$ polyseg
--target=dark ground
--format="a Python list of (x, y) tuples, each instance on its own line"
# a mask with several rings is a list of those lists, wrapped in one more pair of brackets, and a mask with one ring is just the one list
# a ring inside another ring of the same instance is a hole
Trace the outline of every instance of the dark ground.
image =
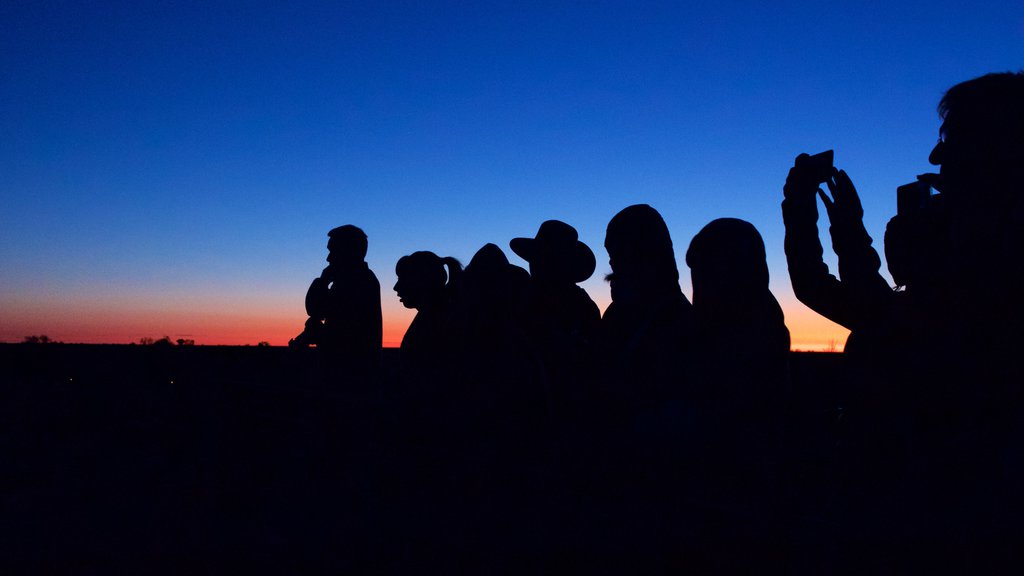
[[(621, 518), (604, 512), (600, 500), (566, 505), (566, 495), (573, 492), (548, 455), (531, 459), (513, 474), (484, 458), (458, 468), (434, 466), (454, 456), (441, 447), (417, 445), (417, 436), (389, 406), (383, 390), (394, 377), (397, 350), (385, 350), (385, 384), (354, 390), (320, 383), (314, 349), (298, 351), (275, 347), (247, 347), (0, 344), (0, 565), (3, 573), (221, 573), (252, 565), (264, 571), (302, 573), (327, 568), (351, 573), (441, 571), (564, 573), (578, 567), (579, 560), (621, 539), (601, 531), (601, 522), (620, 524)], [(804, 500), (811, 509), (827, 504), (831, 487), (828, 476), (842, 420), (841, 356), (832, 354), (793, 353), (792, 364), (795, 429), (807, 435), (797, 465), (814, 492)], [(633, 550), (623, 550), (620, 557), (627, 572)], [(812, 509), (807, 531), (817, 530)], [(575, 506), (576, 524), (564, 520)], [(618, 572), (613, 563), (600, 568)]]

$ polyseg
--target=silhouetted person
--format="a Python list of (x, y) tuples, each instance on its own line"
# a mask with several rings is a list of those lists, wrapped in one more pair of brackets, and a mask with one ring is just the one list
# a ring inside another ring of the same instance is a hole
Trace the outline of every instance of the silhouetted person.
[[(754, 226), (747, 222), (731, 218), (720, 218), (706, 225), (692, 240), (686, 256), (693, 285), (693, 306), (700, 341), (698, 345), (702, 350), (728, 361), (720, 366), (719, 376), (730, 376), (736, 384), (746, 387), (752, 382), (783, 379), (787, 369), (787, 361), (790, 342), (781, 307), (768, 288), (769, 277), (763, 240)], [(768, 393), (749, 390), (720, 390), (742, 403), (754, 401), (749, 392)]]
[[(397, 281), (393, 288), (404, 306), (411, 309), (417, 309), (417, 313), (404, 335), (401, 345), (401, 376), (406, 386), (419, 386), (439, 383), (451, 378), (452, 343), (451, 334), (451, 306), (457, 291), (463, 267), (454, 257), (441, 257), (430, 251), (420, 251), (400, 258), (396, 265)], [(438, 390), (422, 390), (429, 396)], [(405, 391), (418, 394), (414, 389)]]
[[(927, 353), (922, 332), (930, 329), (925, 302), (932, 301), (944, 280), (933, 272), (949, 254), (943, 238), (945, 227), (940, 196), (922, 197), (918, 206), (892, 218), (886, 228), (885, 247), (890, 272), (900, 290), (894, 290), (879, 272), (880, 260), (863, 222), (863, 210), (855, 188), (846, 173), (832, 168), (825, 182), (832, 197), (820, 190), (807, 154), (798, 156), (784, 186), (783, 214), (786, 228), (785, 249), (794, 293), (803, 304), (851, 331), (844, 350), (846, 380), (830, 384), (847, 392), (840, 400), (843, 415), (838, 435), (830, 440), (839, 447), (834, 456), (839, 467), (819, 477), (835, 479), (826, 489), (839, 495), (831, 513), (842, 520), (842, 542), (858, 542), (881, 534), (883, 520), (892, 508), (910, 459), (920, 404), (934, 391), (915, 381), (919, 371), (916, 359)], [(828, 214), (833, 249), (838, 257), (839, 279), (832, 275), (824, 261), (817, 228), (817, 196), (821, 197)], [(795, 441), (810, 443), (836, 426), (809, 417), (824, 407), (814, 407), (794, 415)]]
[(1023, 531), (1016, 527), (1024, 510), (1019, 488), (1024, 479), (1024, 463), (1019, 455), (1024, 433), (1021, 422), (1023, 372), (1019, 357), (1024, 338), (1019, 327), (1024, 318), (1024, 180), (1020, 177), (1024, 159), (1024, 73), (988, 74), (951, 87), (939, 102), (940, 138), (928, 159), (941, 169), (935, 185), (944, 197), (949, 213), (949, 268), (941, 271), (953, 279), (947, 299), (928, 310), (934, 322), (927, 356), (919, 357), (921, 387), (931, 385), (931, 427), (922, 431), (922, 458), (929, 473), (916, 484), (923, 491), (930, 491), (930, 497), (920, 504), (921, 515), (940, 507), (950, 513), (927, 527), (947, 526), (941, 542), (926, 544), (935, 547), (956, 543), (961, 558), (1019, 558), (1016, 545)]
[(315, 345), (325, 353), (332, 372), (341, 377), (370, 375), (380, 367), (382, 338), (382, 321), (379, 282), (365, 261), (367, 250), (367, 237), (361, 229), (351, 225), (345, 225), (329, 231), (327, 265), (319, 278), (314, 279), (306, 293), (305, 306), (309, 317), (303, 332), (290, 342), (290, 346), (301, 347)]
[[(863, 210), (856, 190), (845, 172), (833, 169), (825, 181), (832, 198), (819, 188), (805, 153), (797, 158), (784, 186), (785, 198), (782, 205), (786, 231), (785, 247), (790, 276), (795, 296), (808, 307), (851, 331), (844, 350), (853, 370), (854, 385), (864, 408), (891, 403), (899, 389), (892, 383), (905, 379), (912, 347), (921, 341), (916, 332), (929, 329), (921, 324), (927, 317), (923, 307), (939, 302), (947, 283), (943, 262), (948, 258), (948, 224), (941, 196), (926, 196), (919, 199), (918, 205), (892, 218), (886, 230), (886, 253), (890, 271), (901, 291), (894, 290), (879, 272), (880, 260), (863, 222)], [(838, 257), (840, 280), (831, 274), (822, 258), (823, 252), (816, 225), (818, 216), (816, 195), (821, 197), (827, 210), (833, 249)]]
[(522, 268), (511, 264), (501, 249), (493, 243), (488, 243), (477, 251), (464, 271), (461, 290), (458, 299), (458, 305), (461, 327), (468, 342), (479, 340), (477, 334), (501, 340), (511, 331), (517, 315), (525, 300), (530, 279), (529, 273)]
[(481, 522), (478, 537), (497, 545), (512, 534), (519, 538), (538, 534), (535, 518), (547, 508), (540, 496), (550, 491), (550, 485), (536, 482), (537, 473), (546, 462), (550, 426), (543, 369), (518, 321), (529, 283), (529, 274), (522, 268), (511, 264), (498, 246), (486, 243), (471, 259), (464, 272), (461, 287), (453, 309), (454, 343), (461, 387), (455, 403), (460, 410), (449, 419), (463, 426), (458, 438), (463, 458), (461, 476), (467, 479), (459, 493), (469, 507), (478, 509)]
[(589, 278), (595, 270), (596, 260), (592, 250), (578, 239), (577, 231), (571, 226), (556, 219), (543, 222), (534, 238), (515, 238), (510, 243), (511, 250), (529, 263), (531, 277), (526, 299), (520, 319), (524, 330), (547, 372), (549, 383), (548, 387), (551, 406), (557, 418), (580, 410), (579, 403), (589, 392), (581, 391), (583, 372), (594, 334), (600, 320), (600, 311), (588, 294), (576, 284)]
[(594, 486), (594, 494), (586, 495), (579, 530), (592, 529), (585, 510), (600, 509), (620, 531), (601, 530), (614, 544), (645, 551), (653, 565), (666, 560), (666, 552), (678, 553), (678, 547), (667, 542), (678, 542), (682, 520), (688, 516), (678, 511), (678, 503), (688, 488), (683, 474), (692, 463), (689, 445), (692, 426), (691, 373), (694, 321), (692, 306), (680, 289), (678, 269), (670, 233), (660, 214), (648, 204), (628, 206), (613, 217), (607, 227), (604, 244), (609, 256), (612, 301), (601, 319), (593, 363), (599, 371), (594, 380), (603, 384), (603, 396), (597, 410), (586, 420), (573, 451), (587, 455), (578, 472), (577, 486)]
[[(1020, 421), (1022, 375), (1016, 356), (1024, 339), (1017, 327), (1024, 318), (1024, 274), (1018, 263), (1024, 255), (1024, 186), (1019, 171), (1024, 162), (1024, 74), (990, 74), (950, 88), (939, 104), (940, 138), (928, 159), (940, 167), (939, 177), (921, 176), (941, 193), (926, 209), (905, 219), (903, 213), (888, 226), (886, 244), (887, 255), (896, 260), (890, 268), (898, 284), (906, 280), (905, 306), (885, 320), (896, 325), (903, 322), (909, 338), (893, 342), (891, 350), (876, 355), (884, 360), (900, 356), (898, 376), (891, 381), (909, 402), (914, 424), (913, 442), (902, 489), (892, 496), (893, 507), (862, 531), (879, 541), (930, 560), (927, 566), (947, 570), (952, 566), (977, 570), (980, 559), (992, 566), (1015, 553), (1021, 530), (1014, 529), (1024, 508), (1017, 492), (1024, 477), (1018, 451), (1024, 436)], [(889, 530), (882, 535), (876, 534), (881, 526)]]
[(691, 352), (694, 323), (692, 307), (679, 287), (679, 275), (672, 242), (667, 226), (659, 213), (648, 204), (629, 206), (619, 212), (608, 224), (605, 241), (612, 273), (607, 278), (611, 285), (612, 302), (605, 312), (601, 322), (600, 362), (605, 369), (613, 400), (618, 410), (634, 410), (658, 405), (684, 384), (688, 356)]
[[(879, 273), (880, 259), (871, 244), (872, 240), (863, 225), (863, 211), (857, 194), (845, 172), (834, 170), (825, 181), (835, 200), (831, 200), (820, 189), (806, 154), (801, 154), (791, 169), (784, 188), (785, 196), (782, 206), (786, 230), (785, 247), (790, 276), (794, 292), (798, 299), (814, 311), (852, 331), (846, 347), (849, 353), (855, 351), (862, 332), (870, 332), (888, 320), (885, 300), (894, 298), (892, 289)], [(841, 281), (831, 274), (823, 259), (823, 249), (818, 235), (817, 224), (818, 217), (817, 200), (818, 194), (826, 202), (831, 226), (832, 246), (838, 257)]]
[[(1024, 273), (1019, 263), (1024, 255), (1024, 181), (1021, 177), (1021, 167), (1024, 163), (1024, 73), (1003, 73), (986, 75), (954, 86), (944, 95), (938, 107), (941, 118), (940, 138), (929, 157), (930, 162), (941, 167), (937, 185), (947, 202), (950, 221), (950, 272), (962, 280), (956, 282), (947, 304), (934, 312), (948, 319), (954, 332), (946, 335), (947, 344), (962, 351), (960, 355), (972, 371), (981, 371), (986, 376), (1008, 384), (1020, 375), (1015, 362), (991, 364), (991, 360), (1014, 357), (1024, 340), (1017, 326), (1024, 317)], [(990, 386), (987, 393), (1001, 394)]]
[(541, 368), (518, 321), (526, 296), (530, 277), (526, 270), (511, 264), (498, 246), (488, 243), (474, 255), (464, 272), (461, 289), (454, 308), (454, 343), (469, 400), (480, 418), (480, 425), (489, 428), (492, 435), (512, 434), (510, 427), (517, 427), (522, 434), (527, 428), (536, 430), (545, 408), (545, 400), (539, 379)]
[(694, 497), (714, 512), (712, 517), (723, 523), (725, 532), (715, 539), (736, 539), (740, 549), (756, 545), (765, 554), (769, 536), (778, 530), (782, 471), (780, 467), (788, 372), (789, 336), (781, 308), (770, 291), (765, 249), (761, 236), (750, 222), (724, 217), (710, 222), (693, 238), (686, 255), (693, 285), (693, 308), (696, 322), (695, 351), (699, 381), (695, 395), (698, 424), (695, 434), (702, 447), (694, 466), (703, 478), (695, 484)]
[[(785, 247), (790, 277), (796, 297), (808, 307), (851, 331), (843, 353), (849, 365), (848, 397), (843, 399), (848, 437), (843, 446), (857, 454), (846, 453), (844, 460), (855, 462), (849, 468), (862, 476), (856, 491), (866, 493), (864, 472), (890, 482), (895, 473), (892, 467), (905, 459), (913, 417), (910, 399), (921, 392), (909, 389), (907, 379), (913, 371), (911, 358), (919, 353), (921, 338), (916, 334), (922, 317), (921, 305), (938, 286), (938, 279), (928, 274), (948, 253), (941, 236), (944, 225), (938, 197), (921, 198), (921, 205), (892, 219), (886, 231), (886, 250), (890, 271), (903, 291), (895, 291), (879, 272), (881, 262), (863, 223), (863, 210), (857, 192), (845, 171), (830, 169), (825, 182), (832, 197), (822, 191), (809, 157), (804, 153), (797, 158), (785, 184), (782, 208), (786, 228)], [(838, 257), (839, 279), (832, 275), (824, 261), (817, 226), (817, 196), (821, 197), (828, 214), (833, 249)]]

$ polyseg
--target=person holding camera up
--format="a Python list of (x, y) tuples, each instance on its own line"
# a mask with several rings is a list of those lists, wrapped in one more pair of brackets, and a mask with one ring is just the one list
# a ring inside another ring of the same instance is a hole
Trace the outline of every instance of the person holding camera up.
[[(889, 374), (884, 386), (904, 398), (914, 439), (902, 470), (906, 476), (881, 483), (890, 490), (867, 490), (865, 494), (889, 495), (885, 505), (875, 505), (876, 515), (859, 506), (868, 499), (852, 497), (866, 475), (854, 475), (846, 505), (860, 524), (860, 537), (871, 537), (877, 551), (882, 538), (943, 571), (964, 562), (977, 572), (980, 565), (1006, 567), (1005, 560), (1018, 557), (1019, 521), (1024, 505), (1019, 487), (1024, 478), (1024, 461), (1019, 457), (1024, 431), (1020, 413), (1024, 399), (1019, 351), (1024, 342), (1020, 325), (1024, 318), (1024, 268), (1024, 181), (1019, 172), (1024, 163), (1024, 72), (988, 74), (953, 86), (941, 99), (939, 139), (928, 159), (941, 173), (918, 178), (941, 192), (935, 195), (900, 187), (897, 214), (887, 228), (886, 249), (893, 278), (907, 290), (886, 296), (876, 280), (869, 280), (876, 259), (857, 226), (858, 206), (833, 174), (834, 202), (827, 202), (842, 281), (832, 278), (820, 258), (822, 252), (814, 224), (817, 215), (814, 197), (816, 182), (827, 180), (807, 156), (798, 158), (785, 187), (786, 252), (796, 297), (813, 309), (853, 330), (847, 356), (888, 370), (857, 371), (856, 385), (872, 385), (871, 375)], [(878, 456), (862, 459), (861, 465), (878, 465)], [(865, 346), (863, 335), (873, 333), (879, 337)]]
[[(863, 209), (857, 191), (847, 173), (832, 166), (832, 151), (813, 156), (799, 155), (785, 182), (782, 208), (785, 226), (785, 250), (794, 294), (808, 307), (851, 331), (843, 353), (849, 370), (846, 398), (838, 398), (845, 416), (829, 427), (841, 422), (842, 428), (832, 442), (840, 447), (839, 466), (828, 475), (838, 484), (829, 489), (839, 491), (837, 518), (846, 518), (842, 526), (844, 542), (877, 536), (878, 521), (892, 505), (893, 486), (904, 474), (915, 427), (915, 387), (908, 378), (923, 339), (915, 337), (911, 315), (914, 292), (894, 290), (880, 273), (881, 260), (863, 223)], [(918, 245), (910, 232), (919, 229), (917, 216), (905, 215), (892, 221), (885, 239), (889, 268), (899, 284), (918, 289), (918, 284), (909, 280), (915, 267), (905, 261)], [(826, 210), (833, 249), (838, 257), (839, 279), (832, 275), (823, 260), (823, 251), (817, 228), (819, 196)], [(820, 433), (815, 424), (813, 430), (793, 437), (813, 437)], [(823, 183), (830, 194), (821, 189)]]
[[(877, 340), (885, 336), (886, 310), (893, 298), (893, 290), (879, 273), (881, 261), (863, 224), (863, 208), (852, 182), (845, 172), (832, 167), (832, 151), (813, 156), (802, 154), (797, 158), (786, 181), (782, 206), (785, 228), (785, 251), (794, 293), (800, 301), (819, 314), (851, 330), (845, 349), (848, 355), (857, 356), (863, 347), (868, 357), (878, 345)], [(817, 223), (818, 218), (817, 199), (820, 195), (829, 218), (832, 246), (838, 257), (840, 280), (830, 273), (823, 259), (823, 248), (818, 236)], [(829, 188), (831, 198), (820, 187), (823, 183)]]

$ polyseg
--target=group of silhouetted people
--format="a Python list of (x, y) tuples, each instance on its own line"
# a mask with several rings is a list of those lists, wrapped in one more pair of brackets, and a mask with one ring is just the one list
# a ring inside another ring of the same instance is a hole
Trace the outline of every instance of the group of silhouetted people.
[[(551, 219), (533, 236), (512, 239), (508, 247), (529, 264), (529, 271), (511, 264), (499, 245), (486, 244), (464, 269), (458, 260), (419, 250), (397, 261), (395, 292), (405, 306), (418, 311), (402, 340), (400, 373), (383, 390), (420, 455), (466, 481), (459, 487), (502, 484), (501, 497), (522, 504), (524, 491), (541, 471), (545, 521), (576, 535), (558, 545), (587, 549), (587, 542), (624, 541), (656, 558), (703, 557), (710, 566), (750, 566), (787, 554), (790, 566), (873, 572), (954, 561), (969, 566), (999, 562), (1014, 555), (1024, 476), (1024, 419), (1020, 413), (1024, 372), (1017, 357), (1024, 337), (1024, 74), (989, 74), (951, 88), (940, 101), (941, 135), (929, 159), (941, 172), (923, 175), (898, 191), (898, 212), (885, 228), (885, 255), (895, 288), (880, 273), (881, 260), (863, 223), (863, 210), (850, 176), (832, 166), (832, 153), (797, 157), (784, 186), (785, 250), (794, 293), (808, 307), (851, 331), (843, 356), (848, 391), (828, 470), (815, 480), (829, 485), (811, 511), (801, 506), (802, 437), (790, 384), (790, 341), (780, 305), (770, 291), (764, 242), (753, 224), (733, 218), (714, 219), (695, 235), (685, 253), (693, 285), (693, 303), (682, 293), (670, 230), (657, 210), (645, 204), (629, 206), (610, 219), (604, 242), (610, 265), (611, 305), (602, 313), (580, 284), (593, 275), (597, 259), (570, 224)], [(308, 322), (293, 344), (321, 348), (338, 383), (376, 379), (381, 355), (380, 287), (365, 261), (367, 236), (352, 225), (330, 231), (328, 266), (306, 293)], [(828, 271), (817, 227), (819, 198), (826, 210), (839, 277)], [(528, 532), (526, 513), (507, 511), (509, 525)], [(502, 480), (481, 481), (481, 469)]]
[[(785, 378), (789, 339), (781, 308), (768, 288), (768, 272), (764, 244), (757, 230), (745, 221), (728, 218), (714, 220), (695, 237), (687, 253), (694, 286), (694, 305), (682, 294), (670, 231), (657, 210), (645, 204), (624, 209), (609, 222), (605, 243), (609, 255), (612, 302), (604, 315), (580, 284), (594, 274), (597, 258), (571, 225), (555, 220), (544, 221), (533, 238), (514, 238), (509, 248), (529, 263), (529, 272), (512, 264), (496, 244), (482, 246), (465, 269), (457, 259), (419, 250), (398, 260), (394, 290), (403, 305), (417, 312), (402, 340), (399, 378), (384, 394), (434, 404), (442, 394), (462, 394), (451, 398), (463, 410), (477, 410), (468, 393), (478, 400), (505, 387), (509, 396), (534, 394), (536, 417), (553, 423), (597, 418), (597, 411), (627, 413), (658, 406), (682, 393), (735, 405), (748, 402), (763, 406), (757, 390), (746, 390), (747, 383), (771, 381), (780, 387)], [(351, 381), (372, 375), (372, 368), (380, 362), (380, 324), (379, 283), (364, 261), (367, 239), (359, 229), (348, 224), (329, 232), (329, 265), (310, 287), (305, 301), (310, 318), (293, 346), (316, 345), (327, 353), (334, 377)]]

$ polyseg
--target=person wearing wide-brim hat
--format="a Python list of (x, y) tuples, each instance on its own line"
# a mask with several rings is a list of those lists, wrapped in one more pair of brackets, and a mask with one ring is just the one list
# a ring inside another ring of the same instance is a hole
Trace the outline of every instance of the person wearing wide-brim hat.
[(573, 284), (585, 281), (594, 273), (596, 266), (596, 259), (592, 250), (585, 244), (578, 240), (578, 232), (571, 226), (558, 220), (550, 220), (543, 223), (534, 238), (514, 238), (510, 243), (511, 250), (530, 263), (530, 273), (536, 280), (570, 280)]
[(541, 360), (551, 381), (556, 384), (550, 391), (552, 407), (555, 417), (559, 418), (578, 409), (577, 383), (582, 383), (592, 338), (600, 322), (600, 310), (586, 292), (576, 284), (589, 278), (597, 267), (593, 251), (578, 239), (578, 232), (571, 226), (558, 220), (550, 220), (543, 223), (534, 238), (515, 238), (510, 243), (511, 250), (529, 263), (531, 278), (527, 298), (521, 319), (524, 331)]

